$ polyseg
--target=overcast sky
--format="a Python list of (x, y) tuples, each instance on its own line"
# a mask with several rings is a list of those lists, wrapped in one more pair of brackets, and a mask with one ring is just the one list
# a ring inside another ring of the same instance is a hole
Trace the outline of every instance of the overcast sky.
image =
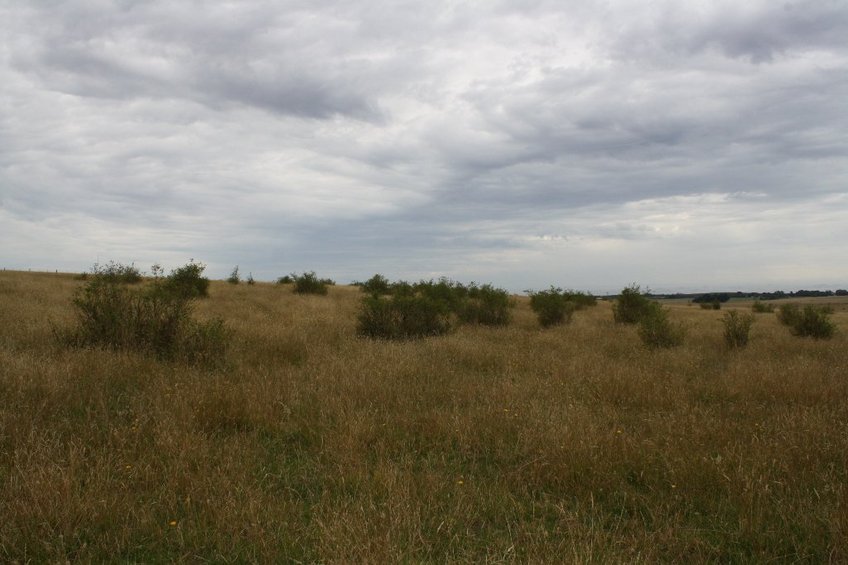
[(173, 268), (193, 258), (206, 263), (211, 277), (223, 279), (236, 264), (262, 281), (309, 269), (344, 282), (382, 273), (395, 280), (447, 276), (463, 281), (491, 282), (513, 290), (558, 286), (610, 293), (633, 281), (656, 290), (847, 288), (848, 278), (848, 0), (576, 1), (264, 1), (0, 0), (0, 261), (5, 268), (81, 271), (107, 259)]

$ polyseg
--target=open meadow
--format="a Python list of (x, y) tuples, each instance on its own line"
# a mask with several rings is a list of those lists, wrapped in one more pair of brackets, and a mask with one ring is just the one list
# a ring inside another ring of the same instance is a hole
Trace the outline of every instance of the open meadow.
[(500, 329), (465, 324), (446, 336), (407, 341), (380, 341), (356, 336), (356, 319), (363, 294), (358, 287), (334, 286), (326, 296), (295, 295), (287, 285), (211, 283), (210, 297), (194, 304), (197, 319), (222, 318), (229, 333), (226, 363), (213, 369), (163, 361), (140, 353), (65, 347), (54, 337), (54, 329), (73, 323), (73, 290), (83, 284), (68, 274), (0, 272), (0, 561), (15, 563), (110, 561), (149, 562), (617, 562), (848, 562), (848, 301), (842, 298), (816, 299), (833, 305), (837, 335), (828, 340), (795, 337), (771, 313), (757, 314), (748, 347), (730, 350), (723, 341), (721, 317), (728, 308), (750, 311), (750, 302), (733, 302), (717, 312), (682, 303), (670, 304), (671, 318), (688, 330), (681, 347), (653, 350), (644, 347), (634, 327), (614, 323), (610, 301), (575, 313), (570, 324), (541, 329), (526, 297), (517, 297), (511, 324)]

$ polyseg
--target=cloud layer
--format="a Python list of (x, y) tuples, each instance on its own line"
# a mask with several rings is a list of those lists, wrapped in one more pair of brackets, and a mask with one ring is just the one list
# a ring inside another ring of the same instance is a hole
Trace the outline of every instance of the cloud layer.
[(764, 288), (848, 285), (843, 243), (848, 235), (848, 112), (848, 5), (845, 1), (661, 2), (443, 2), (189, 2), (95, 0), (57, 3), (0, 2), (0, 231), (6, 267), (82, 270), (99, 258), (174, 266), (194, 257), (209, 263), (212, 275), (223, 276), (236, 264), (260, 279), (309, 268), (343, 280), (362, 279), (379, 270), (393, 278), (448, 277), (492, 281), (516, 290), (553, 284), (607, 291), (633, 281), (661, 288)]

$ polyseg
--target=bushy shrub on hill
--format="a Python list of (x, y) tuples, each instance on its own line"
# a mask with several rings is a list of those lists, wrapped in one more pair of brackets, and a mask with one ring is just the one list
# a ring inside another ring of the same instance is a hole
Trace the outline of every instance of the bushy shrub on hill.
[(552, 286), (550, 289), (531, 293), (530, 298), (530, 304), (531, 308), (537, 315), (539, 322), (542, 327), (548, 327), (569, 322), (573, 313), (577, 308), (576, 303), (570, 300), (566, 293), (559, 288)]
[(643, 343), (650, 349), (667, 348), (678, 346), (683, 343), (685, 332), (682, 326), (670, 321), (668, 309), (655, 302), (649, 302), (642, 312), (639, 321), (638, 333)]
[(373, 295), (383, 295), (390, 294), (391, 290), (391, 284), (389, 280), (381, 274), (375, 274), (375, 275), (360, 285), (360, 286), (363, 291)]
[(645, 316), (651, 314), (655, 314), (653, 305), (654, 303), (640, 292), (640, 287), (634, 284), (623, 289), (613, 305), (613, 309), (614, 319), (616, 323), (634, 324), (639, 322)]
[(126, 265), (113, 261), (111, 261), (104, 265), (95, 264), (90, 274), (80, 280), (86, 280), (90, 277), (98, 278), (100, 280), (116, 283), (133, 284), (140, 283), (142, 280), (141, 272), (133, 265)]
[(466, 323), (493, 326), (507, 325), (511, 319), (511, 314), (510, 310), (511, 304), (510, 296), (506, 290), (496, 288), (488, 284), (480, 286), (473, 284), (468, 287), (464, 297), (460, 302), (456, 312), (460, 320)]
[(73, 299), (77, 317), (77, 327), (66, 330), (57, 330), (57, 336), (64, 344), (80, 347), (101, 347), (123, 350), (137, 350), (151, 353), (163, 359), (183, 361), (190, 363), (212, 363), (222, 360), (226, 347), (226, 332), (221, 321), (199, 322), (191, 318), (193, 295), (185, 291), (178, 277), (163, 279), (159, 277), (139, 288), (133, 288), (109, 275), (104, 276), (96, 267), (86, 285), (77, 291)]
[(805, 305), (803, 309), (797, 304), (789, 303), (780, 306), (777, 315), (779, 321), (784, 325), (788, 326), (793, 335), (804, 337), (812, 337), (816, 339), (828, 339), (834, 335), (836, 327), (830, 319), (833, 309), (827, 306)]
[(591, 294), (578, 291), (567, 290), (562, 292), (566, 298), (575, 305), (578, 310), (590, 307), (593, 307), (597, 305), (597, 298)]
[(294, 285), (293, 292), (299, 294), (307, 294), (326, 295), (328, 292), (328, 279), (319, 279), (314, 271), (305, 272), (301, 275), (291, 274)]
[[(202, 276), (206, 266), (200, 263), (195, 263), (192, 258), (189, 263), (172, 271), (164, 281), (163, 285), (168, 292), (187, 298), (203, 298), (208, 297), (208, 290), (210, 283), (209, 279)], [(154, 265), (154, 276), (157, 272), (157, 267)]]
[(780, 323), (792, 327), (800, 318), (801, 314), (799, 306), (793, 303), (788, 303), (780, 306), (777, 313), (777, 317)]
[(724, 327), (724, 338), (727, 345), (732, 348), (740, 348), (746, 346), (749, 341), (750, 330), (754, 321), (754, 316), (751, 314), (744, 314), (734, 310), (727, 311), (722, 319)]
[(373, 295), (364, 298), (358, 318), (358, 333), (365, 337), (388, 339), (408, 339), (442, 335), (451, 331), (450, 312), (445, 303), (426, 296), (401, 294), (388, 297)]
[(403, 281), (392, 283), (380, 275), (376, 275), (360, 286), (371, 295), (364, 300), (359, 319), (359, 334), (371, 337), (381, 337), (391, 339), (403, 339), (443, 334), (449, 331), (454, 322), (495, 326), (508, 324), (511, 319), (511, 300), (506, 290), (496, 288), (488, 284), (480, 286), (474, 283), (467, 286), (447, 278), (419, 282), (413, 284)]

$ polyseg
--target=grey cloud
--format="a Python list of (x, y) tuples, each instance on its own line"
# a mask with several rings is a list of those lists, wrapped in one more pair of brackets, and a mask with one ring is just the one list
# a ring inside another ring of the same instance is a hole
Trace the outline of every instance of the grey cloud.
[[(171, 3), (154, 3), (149, 7), (102, 7), (96, 11), (84, 4), (57, 10), (47, 8), (30, 12), (28, 35), (18, 34), (13, 59), (19, 71), (36, 77), (48, 88), (78, 96), (135, 99), (144, 97), (193, 99), (214, 106), (233, 104), (255, 106), (275, 113), (323, 119), (338, 114), (364, 119), (379, 119), (379, 109), (369, 79), (375, 77), (368, 60), (355, 50), (351, 55), (327, 42), (335, 30), (316, 21), (286, 21), (287, 11), (270, 4), (255, 4), (246, 17), (196, 6), (194, 10), (162, 7)], [(306, 26), (305, 33), (296, 26)]]
[(848, 7), (843, 0), (806, 0), (779, 2), (760, 0), (747, 2), (712, 2), (697, 6), (673, 2), (654, 4), (645, 16), (637, 17), (634, 25), (624, 24), (622, 33), (615, 39), (617, 55), (625, 57), (639, 56), (654, 57), (658, 51), (687, 56), (714, 49), (728, 57), (743, 58), (755, 64), (774, 62), (776, 57), (816, 50), (846, 50), (844, 38), (848, 33)]
[[(587, 264), (585, 280), (614, 278), (616, 268), (641, 273), (712, 243), (712, 233), (720, 232), (724, 252), (733, 247), (736, 225), (752, 223), (751, 250), (739, 264), (782, 260), (770, 241), (788, 246), (795, 234), (811, 245), (833, 251), (835, 245), (815, 235), (818, 220), (842, 235), (817, 202), (844, 213), (846, 187), (848, 54), (842, 38), (848, 6), (838, 2), (702, 4), (611, 2), (607, 4), (499, 1), (490, 3), (226, 2), (140, 2), (6, 3), (0, 9), (0, 197), (7, 222), (0, 230), (3, 241), (23, 234), (66, 256), (71, 248), (89, 264), (92, 252), (149, 262), (185, 253), (208, 262), (218, 277), (237, 264), (267, 278), (296, 269), (320, 269), (330, 276), (360, 278), (377, 271), (412, 279), (439, 270), (468, 279), (490, 275), (520, 288), (543, 285), (559, 264)], [(776, 233), (763, 228), (770, 216), (756, 215), (767, 206), (780, 218)], [(795, 208), (805, 229), (786, 227)], [(538, 283), (519, 281), (519, 273), (537, 272)], [(723, 201), (692, 195), (734, 195)], [(695, 277), (710, 267), (691, 264)], [(745, 200), (739, 193), (757, 193), (760, 200)]]

